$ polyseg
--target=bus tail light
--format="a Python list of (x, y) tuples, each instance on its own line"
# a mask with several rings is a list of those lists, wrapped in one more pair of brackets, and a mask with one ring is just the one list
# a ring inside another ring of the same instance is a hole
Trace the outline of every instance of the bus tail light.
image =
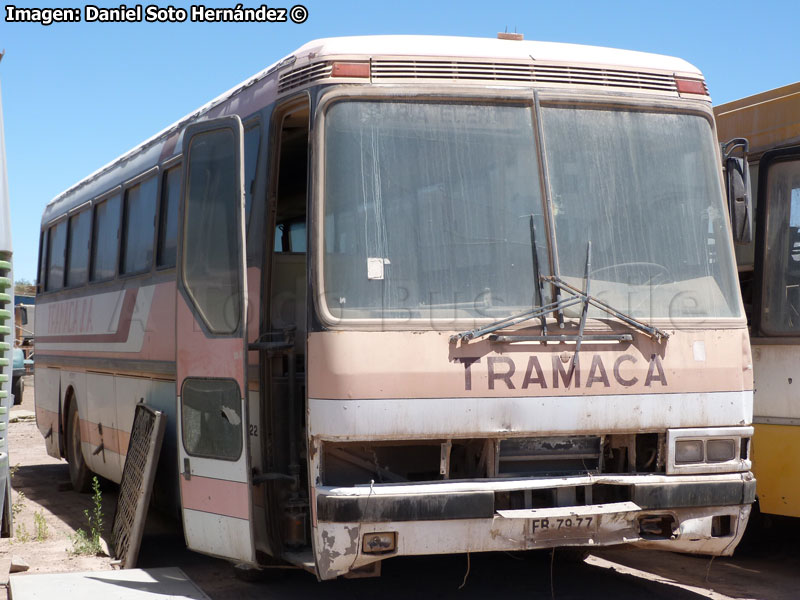
[(370, 78), (370, 64), (366, 62), (334, 62), (332, 66), (331, 77), (362, 78)]
[(707, 96), (709, 95), (705, 83), (702, 79), (691, 79), (675, 77), (675, 81), (677, 90), (680, 95), (687, 94), (703, 95)]

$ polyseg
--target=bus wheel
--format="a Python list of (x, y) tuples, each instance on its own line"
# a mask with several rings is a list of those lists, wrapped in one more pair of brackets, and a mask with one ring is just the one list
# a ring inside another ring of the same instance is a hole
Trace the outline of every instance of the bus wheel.
[(73, 400), (70, 404), (67, 425), (67, 459), (69, 468), (70, 480), (74, 490), (80, 492), (88, 492), (90, 487), (90, 473), (82, 453), (81, 446), (79, 414), (77, 407), (77, 403)]

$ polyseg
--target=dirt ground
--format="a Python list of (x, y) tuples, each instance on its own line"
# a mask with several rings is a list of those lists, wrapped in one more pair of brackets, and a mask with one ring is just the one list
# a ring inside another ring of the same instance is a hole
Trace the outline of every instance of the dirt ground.
[[(317, 582), (311, 574), (299, 570), (266, 572), (256, 581), (241, 581), (229, 563), (186, 550), (179, 525), (151, 511), (137, 564), (142, 568), (178, 566), (213, 600), (380, 597), (387, 600), (413, 597), (479, 599), (504, 596), (552, 600), (567, 600), (589, 598), (624, 600), (698, 600), (705, 597), (714, 600), (792, 600), (800, 598), (800, 557), (796, 541), (800, 536), (800, 524), (795, 520), (774, 523), (768, 534), (740, 547), (734, 557), (715, 559), (618, 547), (599, 549), (581, 563), (553, 560), (550, 551), (527, 553), (496, 553), (462, 556), (409, 557), (386, 560), (381, 578)], [(33, 417), (33, 380), (28, 377), (23, 404), (12, 409), (9, 435), (14, 507), (18, 507), (14, 524), (15, 537), (0, 540), (0, 581), (6, 576), (7, 562), (13, 554), (31, 566), (25, 574), (106, 570), (115, 568), (108, 556), (74, 556), (71, 538), (77, 528), (88, 528), (84, 511), (91, 509), (92, 496), (71, 491), (66, 462), (48, 457)], [(106, 482), (102, 488), (105, 531), (110, 531), (116, 499), (115, 486)], [(0, 586), (0, 600), (8, 600), (7, 586)]]
[[(18, 556), (30, 566), (28, 573), (66, 572), (70, 571), (103, 570), (111, 568), (109, 557), (75, 555), (72, 551), (73, 545), (70, 538), (78, 528), (87, 529), (87, 520), (82, 511), (91, 507), (91, 496), (75, 492), (71, 489), (66, 463), (46, 455), (42, 437), (36, 426), (33, 414), (33, 378), (28, 375), (22, 404), (12, 408), (9, 435), (10, 462), (12, 478), (13, 538), (0, 540), (0, 569), (7, 569), (3, 560)], [(107, 498), (103, 503), (113, 508), (115, 499)], [(113, 513), (105, 517), (109, 523)], [(0, 600), (5, 600), (1, 591)]]

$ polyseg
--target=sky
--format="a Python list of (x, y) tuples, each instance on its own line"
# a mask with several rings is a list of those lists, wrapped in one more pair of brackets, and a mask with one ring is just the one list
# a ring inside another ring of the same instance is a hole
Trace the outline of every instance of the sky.
[[(59, 193), (159, 131), (312, 39), (336, 36), (387, 34), (423, 34), (493, 37), (502, 30), (522, 32), (527, 40), (554, 41), (613, 47), (678, 56), (702, 69), (715, 105), (800, 80), (800, 36), (797, 31), (798, 7), (794, 0), (752, 2), (708, 0), (655, 2), (614, 0), (420, 1), (299, 0), (308, 11), (305, 23), (152, 23), (56, 23), (47, 25), (6, 22), (6, 3), (0, 16), (0, 50), (7, 52), (0, 65), (16, 280), (35, 280), (40, 220), (45, 205)], [(84, 0), (47, 5), (85, 9)], [(267, 6), (291, 9), (293, 1), (276, 0)], [(208, 2), (206, 6), (234, 8), (236, 2)], [(29, 2), (13, 2), (16, 7), (43, 7)], [(260, 7), (260, 0), (242, 2), (245, 7)], [(118, 7), (120, 3), (99, 3), (95, 6)], [(171, 6), (188, 8), (191, 4), (173, 2)], [(169, 1), (153, 2), (160, 7), (170, 7)]]

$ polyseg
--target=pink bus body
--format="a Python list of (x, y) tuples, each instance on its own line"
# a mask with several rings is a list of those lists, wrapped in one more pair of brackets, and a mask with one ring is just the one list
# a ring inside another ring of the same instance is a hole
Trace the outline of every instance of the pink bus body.
[[(749, 342), (735, 272), (710, 100), (700, 72), (680, 59), (610, 49), (506, 40), (391, 36), (314, 40), (58, 195), (43, 214), (36, 327), (36, 415), (50, 455), (68, 458), (73, 485), (84, 488), (91, 473), (120, 481), (136, 402), (144, 402), (169, 416), (154, 493), (156, 501), (180, 508), (189, 548), (257, 566), (279, 558), (328, 579), (349, 573), (378, 574), (381, 561), (392, 556), (619, 544), (719, 555), (732, 553), (744, 529), (755, 490), (749, 459), (753, 384)], [(542, 313), (481, 332), (499, 320), (549, 305)]]

